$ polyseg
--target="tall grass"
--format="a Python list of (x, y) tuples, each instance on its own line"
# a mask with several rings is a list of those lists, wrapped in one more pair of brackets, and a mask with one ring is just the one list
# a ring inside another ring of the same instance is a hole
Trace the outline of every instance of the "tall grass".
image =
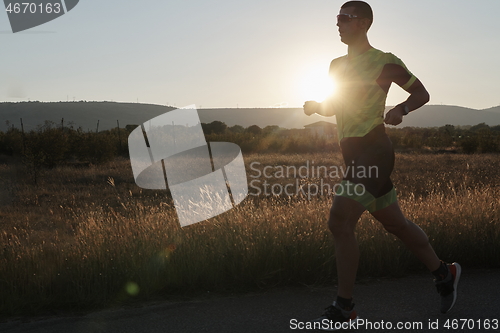
[[(309, 200), (302, 196), (250, 196), (235, 209), (203, 222), (180, 229), (172, 202), (164, 191), (140, 190), (134, 183), (128, 160), (117, 160), (102, 167), (86, 169), (59, 168), (47, 170), (36, 188), (27, 180), (21, 169), (10, 166), (0, 166), (0, 176), (4, 185), (1, 198), (8, 194), (11, 200), (0, 203), (0, 314), (38, 313), (43, 310), (109, 306), (129, 300), (210, 291), (230, 291), (288, 285), (302, 285), (332, 283), (335, 278), (335, 253), (331, 236), (325, 226), (332, 195), (316, 195)], [(500, 157), (496, 155), (467, 156), (463, 155), (399, 155), (394, 177), (404, 212), (427, 232), (436, 251), (443, 260), (457, 260), (466, 267), (498, 267), (500, 263), (500, 202), (499, 175), (495, 169)], [(361, 252), (360, 276), (398, 276), (413, 271), (423, 270), (423, 266), (405, 249), (400, 241), (389, 235), (366, 213), (359, 222), (357, 234)], [(340, 165), (340, 159), (319, 155), (269, 155), (246, 155), (247, 171), (251, 162), (257, 161), (263, 166), (291, 165), (302, 166), (308, 159), (318, 165)], [(304, 183), (314, 183), (319, 179), (300, 179)], [(271, 182), (291, 181), (284, 179), (267, 179)], [(339, 179), (326, 179), (333, 184)]]

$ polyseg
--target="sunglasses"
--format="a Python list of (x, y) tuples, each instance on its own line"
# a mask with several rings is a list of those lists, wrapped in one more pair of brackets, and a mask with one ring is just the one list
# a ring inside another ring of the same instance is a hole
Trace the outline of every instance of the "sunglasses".
[(340, 22), (346, 23), (347, 22), (351, 22), (352, 19), (357, 18), (362, 18), (356, 15), (346, 14), (338, 14), (337, 17), (337, 21)]

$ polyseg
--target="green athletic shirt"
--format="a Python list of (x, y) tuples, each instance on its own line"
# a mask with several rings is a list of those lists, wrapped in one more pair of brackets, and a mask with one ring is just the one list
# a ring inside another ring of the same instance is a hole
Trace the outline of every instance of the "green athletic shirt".
[(329, 72), (336, 83), (336, 91), (333, 97), (327, 101), (327, 109), (321, 112), (325, 115), (336, 115), (339, 143), (343, 137), (361, 137), (365, 135), (378, 125), (383, 124), (386, 98), (392, 81), (406, 90), (418, 79), (409, 71), (401, 60), (391, 53), (386, 53), (371, 47), (368, 51), (348, 60), (347, 55), (335, 59), (331, 62)]

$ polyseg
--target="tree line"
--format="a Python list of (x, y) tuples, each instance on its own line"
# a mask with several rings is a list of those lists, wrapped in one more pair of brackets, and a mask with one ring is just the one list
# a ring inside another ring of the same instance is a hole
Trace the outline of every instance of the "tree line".
[[(85, 131), (71, 126), (61, 126), (47, 120), (43, 125), (27, 132), (13, 126), (4, 132), (0, 132), (0, 154), (20, 156), (26, 164), (35, 168), (46, 167), (50, 168), (69, 162), (84, 162), (99, 164), (109, 161), (118, 156), (128, 157), (127, 137), (137, 125), (129, 125), (124, 128), (117, 127), (113, 129), (96, 132)], [(220, 141), (233, 142), (239, 145), (244, 153), (292, 153), (331, 152), (340, 151), (337, 142), (335, 125), (331, 126), (331, 131), (321, 135), (311, 129), (287, 129), (276, 126), (261, 127), (254, 125), (245, 128), (239, 125), (229, 126), (220, 121), (201, 124), (207, 141)], [(500, 126), (490, 126), (483, 123), (473, 126), (456, 126), (448, 125), (432, 128), (386, 128), (396, 150), (419, 151), (437, 151), (444, 150), (462, 153), (496, 153), (500, 151)]]
[[(256, 152), (272, 152), (295, 153), (338, 151), (336, 124), (331, 126), (330, 134), (322, 135), (310, 129), (286, 129), (275, 126), (267, 126), (263, 128), (254, 125), (247, 128), (237, 125), (230, 127), (219, 121), (202, 125), (208, 141), (227, 141), (239, 144), (243, 152), (251, 153)], [(484, 123), (471, 126), (458, 126), (448, 125), (430, 128), (410, 127), (399, 128), (385, 127), (396, 151), (435, 152), (446, 151), (450, 152), (471, 154), (476, 153), (495, 153), (500, 152), (500, 125), (490, 126)]]
[(396, 149), (410, 149), (421, 150), (427, 148), (436, 151), (444, 149), (455, 152), (468, 154), (479, 153), (496, 153), (500, 151), (500, 125), (490, 126), (484, 123), (482, 123), (472, 126), (459, 126), (447, 125), (439, 127), (429, 128), (416, 128), (412, 127), (398, 128), (388, 128), (388, 134)]

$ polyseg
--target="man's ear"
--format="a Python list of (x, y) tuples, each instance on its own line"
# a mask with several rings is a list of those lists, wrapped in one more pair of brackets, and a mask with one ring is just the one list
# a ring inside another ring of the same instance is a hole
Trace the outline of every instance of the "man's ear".
[(370, 26), (370, 20), (367, 18), (363, 18), (359, 21), (361, 21), (363, 28), (367, 31), (369, 30)]

